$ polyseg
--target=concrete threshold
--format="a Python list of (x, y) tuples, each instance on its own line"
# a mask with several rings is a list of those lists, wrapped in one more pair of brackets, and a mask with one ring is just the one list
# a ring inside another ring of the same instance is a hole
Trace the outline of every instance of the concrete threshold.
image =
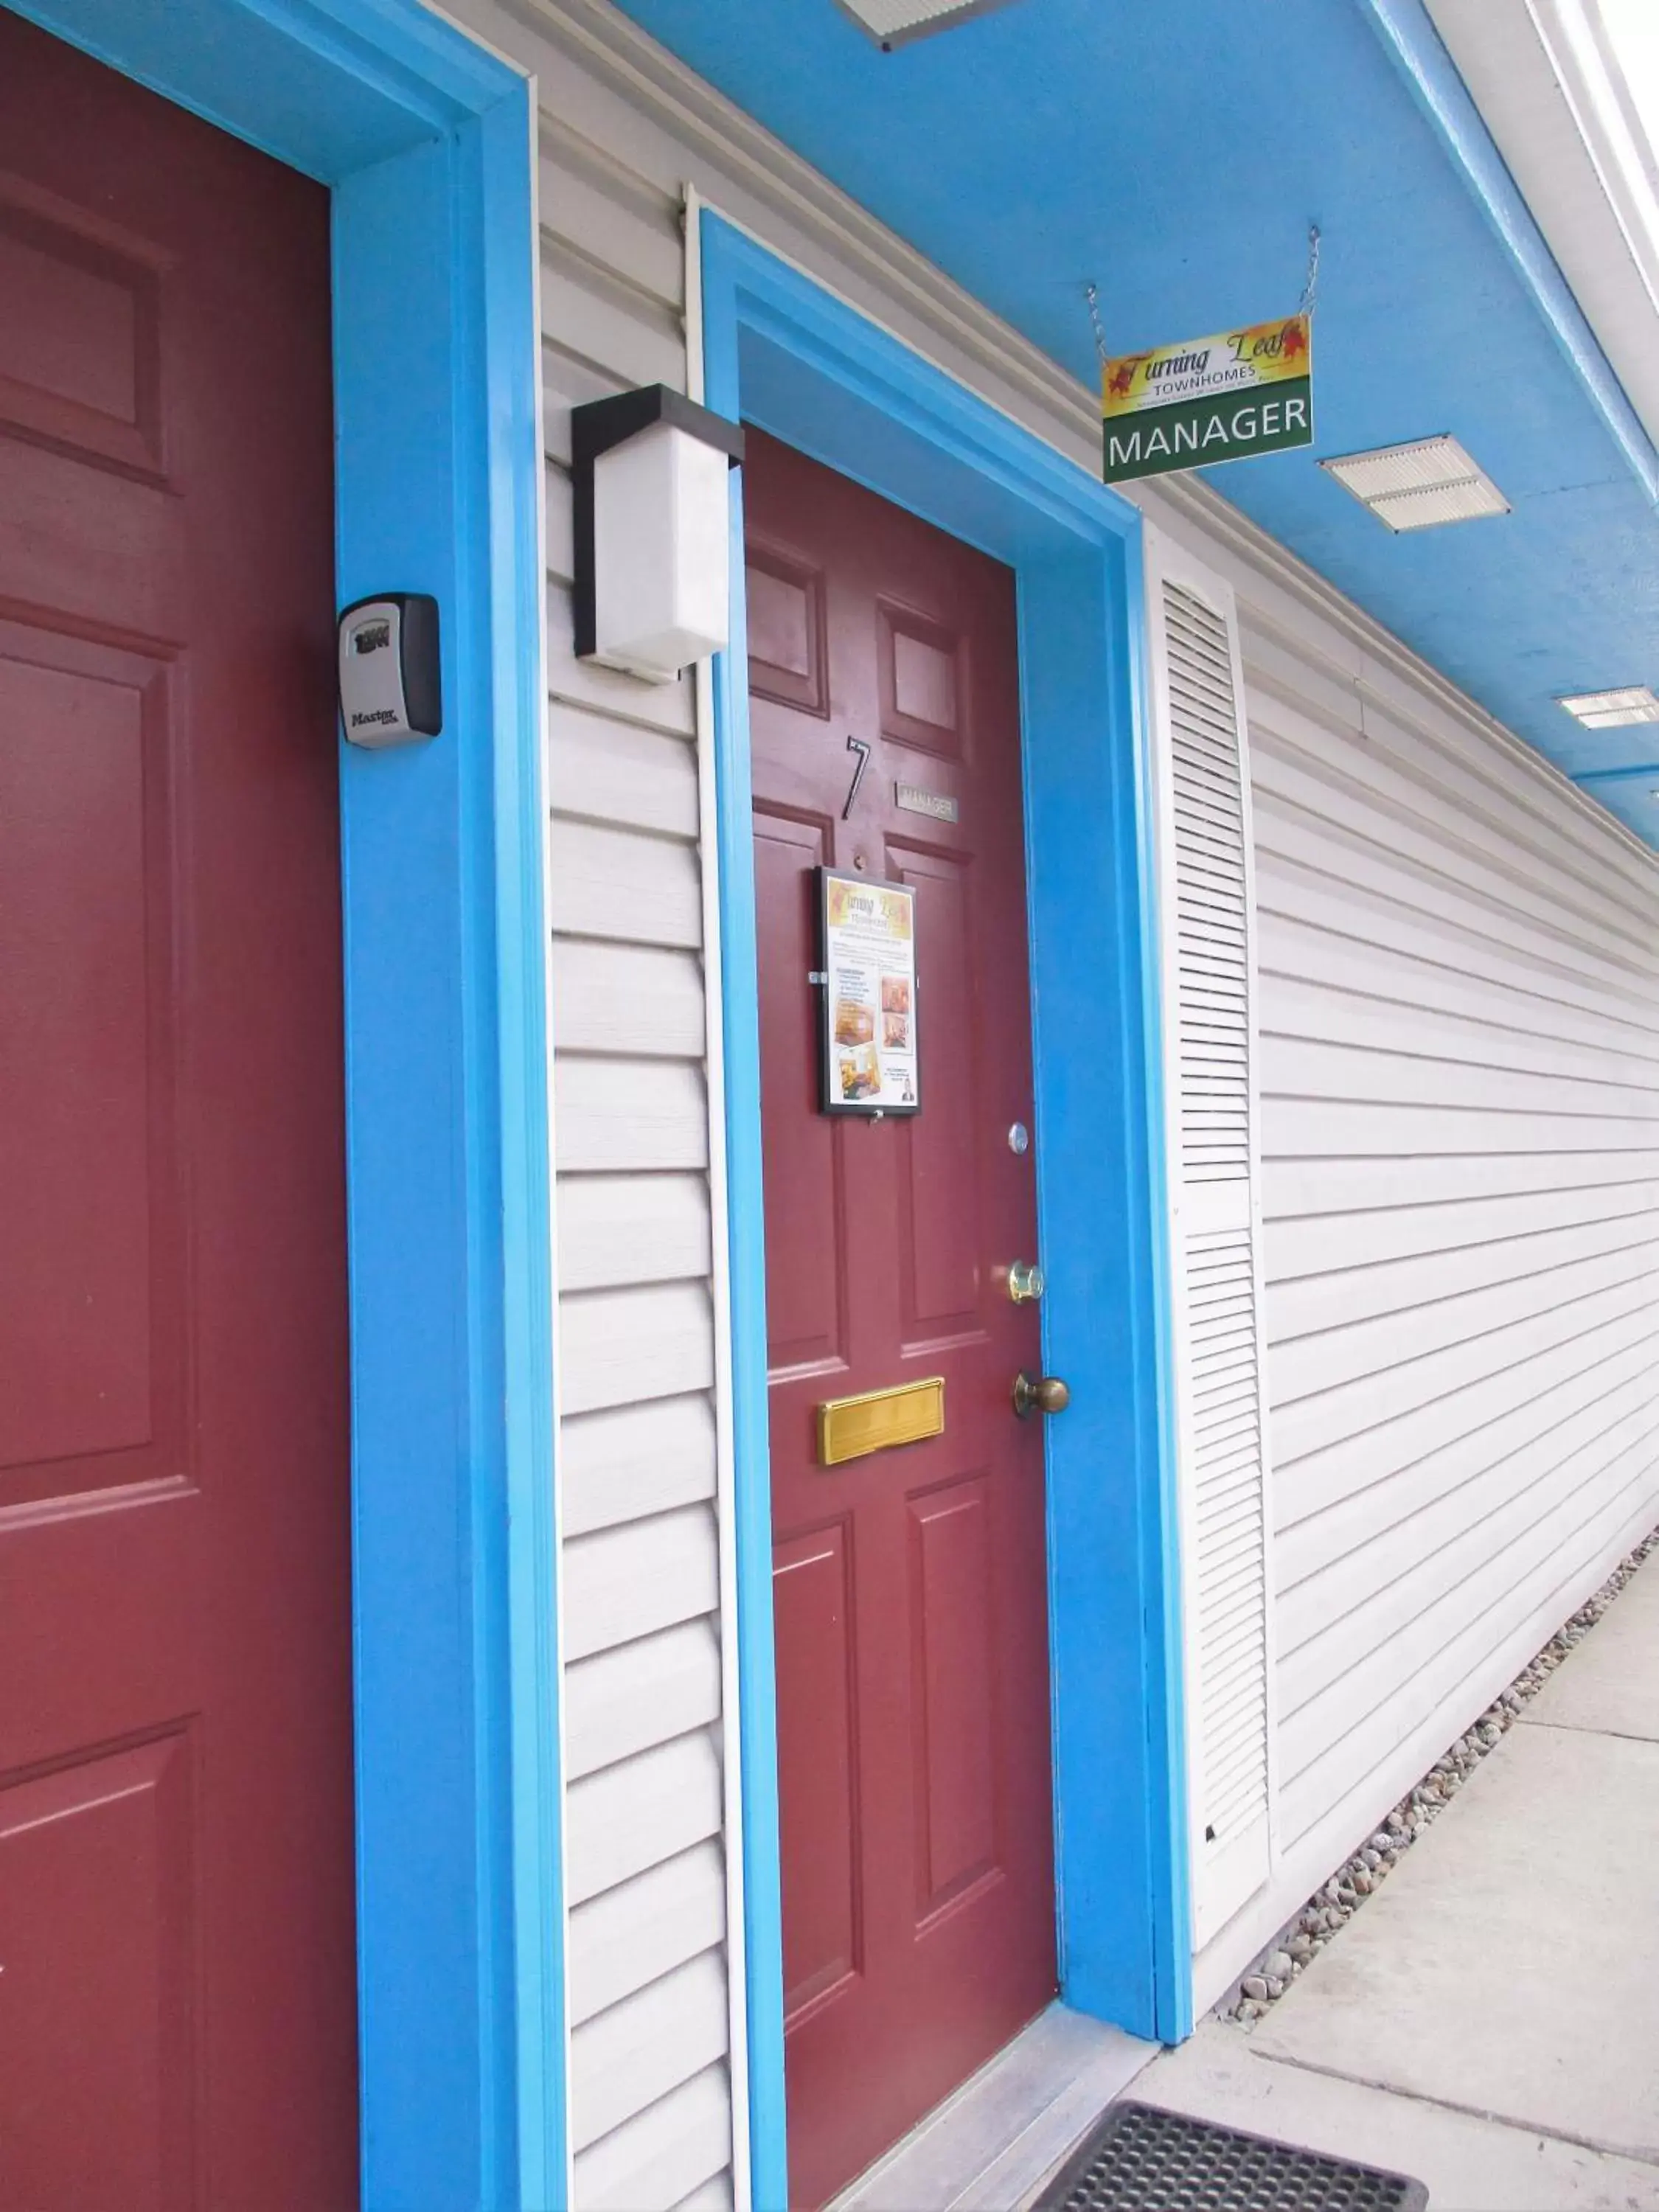
[(1099, 2114), (1157, 2057), (1158, 2046), (1054, 2003), (836, 2201), (830, 2212), (1012, 2212), (1029, 2199)]

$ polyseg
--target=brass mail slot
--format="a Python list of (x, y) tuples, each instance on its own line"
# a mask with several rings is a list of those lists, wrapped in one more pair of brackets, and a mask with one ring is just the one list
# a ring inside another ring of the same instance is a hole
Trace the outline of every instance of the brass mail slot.
[(945, 1378), (938, 1376), (821, 1403), (818, 1408), (818, 1448), (820, 1464), (831, 1466), (884, 1449), (906, 1444), (943, 1433), (945, 1424)]

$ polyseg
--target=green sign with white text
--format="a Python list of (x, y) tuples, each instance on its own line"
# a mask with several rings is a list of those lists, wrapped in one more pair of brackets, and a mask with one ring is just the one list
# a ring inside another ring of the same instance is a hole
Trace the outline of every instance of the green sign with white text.
[(1313, 436), (1310, 319), (1298, 316), (1106, 362), (1103, 380), (1103, 478), (1109, 483), (1311, 445)]

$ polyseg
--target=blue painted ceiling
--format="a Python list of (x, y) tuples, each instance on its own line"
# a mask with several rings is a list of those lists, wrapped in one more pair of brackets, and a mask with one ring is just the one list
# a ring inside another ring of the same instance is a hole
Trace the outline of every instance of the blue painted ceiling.
[[(1659, 727), (1583, 732), (1554, 702), (1559, 694), (1659, 680), (1659, 516), (1456, 163), (1387, 51), (1364, 0), (1028, 0), (884, 55), (827, 0), (622, 0), (640, 24), (1079, 378), (1097, 374), (1084, 284), (1096, 280), (1110, 349), (1126, 350), (1289, 313), (1302, 291), (1310, 220), (1322, 232), (1315, 348), (1315, 448), (1204, 471), (1219, 490), (1659, 846)], [(1514, 505), (1504, 517), (1395, 537), (1316, 465), (1316, 459), (1449, 431), (1462, 441)]]

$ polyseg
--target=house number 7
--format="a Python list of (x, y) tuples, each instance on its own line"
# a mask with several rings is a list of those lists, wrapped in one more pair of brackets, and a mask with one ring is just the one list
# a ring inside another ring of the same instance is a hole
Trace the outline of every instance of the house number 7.
[(847, 739), (847, 749), (859, 756), (841, 817), (844, 821), (849, 818), (862, 780), (866, 769), (872, 749), (869, 744), (849, 734)]

